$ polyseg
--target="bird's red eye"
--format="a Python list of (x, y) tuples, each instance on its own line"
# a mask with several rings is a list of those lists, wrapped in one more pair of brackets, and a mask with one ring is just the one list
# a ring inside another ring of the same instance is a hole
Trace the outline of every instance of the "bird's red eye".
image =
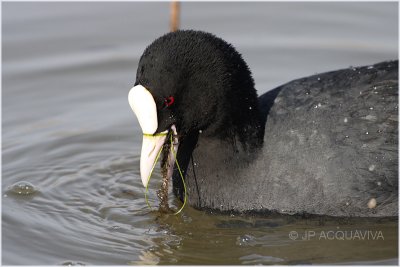
[(165, 108), (166, 107), (170, 107), (174, 102), (174, 97), (172, 96), (170, 96), (164, 99)]

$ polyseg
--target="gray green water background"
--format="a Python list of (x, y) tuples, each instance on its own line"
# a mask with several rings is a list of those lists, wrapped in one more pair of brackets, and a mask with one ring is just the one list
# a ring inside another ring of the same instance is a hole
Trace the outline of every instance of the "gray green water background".
[[(169, 3), (120, 2), (110, 3), (2, 2), (2, 263), (23, 265), (96, 264), (267, 264), (353, 263), (376, 264), (397, 263), (397, 222), (369, 222), (364, 220), (348, 223), (316, 221), (310, 219), (245, 217), (211, 214), (187, 208), (178, 216), (162, 216), (146, 206), (143, 189), (139, 176), (139, 161), (141, 138), (139, 126), (127, 103), (127, 95), (134, 82), (137, 63), (146, 45), (168, 30)], [(259, 94), (296, 78), (352, 66), (365, 65), (398, 58), (398, 3), (275, 3), (271, 2), (245, 3), (186, 3), (182, 5), (182, 27), (210, 31), (231, 43), (240, 51), (252, 70)], [(12, 186), (21, 181), (32, 183), (37, 191), (17, 191)], [(155, 191), (159, 186), (157, 179), (152, 178), (150, 201), (157, 206)], [(369, 234), (368, 239), (341, 239), (341, 234), (356, 235)], [(182, 205), (171, 196), (171, 206)]]

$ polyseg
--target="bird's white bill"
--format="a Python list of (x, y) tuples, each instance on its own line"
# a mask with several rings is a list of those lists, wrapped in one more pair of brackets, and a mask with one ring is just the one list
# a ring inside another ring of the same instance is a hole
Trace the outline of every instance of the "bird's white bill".
[(143, 135), (143, 140), (141, 153), (140, 164), (140, 170), (142, 182), (145, 188), (147, 186), (148, 182), (153, 169), (156, 163), (157, 158), (164, 143), (166, 139), (168, 130), (154, 136), (150, 135)]
[(149, 134), (153, 134), (156, 132), (158, 125), (156, 104), (152, 95), (146, 88), (139, 84), (139, 85), (132, 87), (128, 95), (128, 100), (131, 108), (135, 114), (137, 118), (142, 129), (143, 133)]

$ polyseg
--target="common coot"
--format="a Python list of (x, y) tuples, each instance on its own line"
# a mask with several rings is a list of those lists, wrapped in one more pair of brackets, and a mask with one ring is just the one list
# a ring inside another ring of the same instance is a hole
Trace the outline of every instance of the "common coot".
[[(195, 208), (237, 212), (308, 214), (351, 217), (371, 217), (398, 216), (398, 61), (385, 62), (370, 66), (345, 69), (316, 75), (296, 80), (274, 89), (258, 97), (250, 70), (241, 56), (232, 45), (209, 33), (199, 31), (185, 30), (169, 33), (157, 39), (145, 49), (138, 66), (135, 86), (129, 91), (129, 102), (137, 117), (144, 134), (140, 165), (142, 182), (146, 186), (155, 161), (162, 147), (170, 141), (168, 133), (172, 133), (178, 162), (182, 170), (187, 189), (188, 203)], [(172, 177), (174, 194), (182, 200), (184, 196), (184, 187), (173, 158), (175, 153), (162, 153), (163, 158), (171, 163), (168, 172)]]

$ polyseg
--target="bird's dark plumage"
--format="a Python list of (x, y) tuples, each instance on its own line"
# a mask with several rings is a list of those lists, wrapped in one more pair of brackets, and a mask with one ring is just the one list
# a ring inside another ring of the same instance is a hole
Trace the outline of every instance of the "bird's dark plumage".
[[(177, 128), (180, 141), (177, 159), (184, 171), (190, 205), (199, 208), (239, 212), (254, 211), (258, 212), (301, 213), (336, 216), (358, 216), (362, 217), (397, 216), (398, 210), (398, 127), (398, 61), (386, 62), (368, 67), (352, 68), (316, 75), (294, 81), (270, 91), (258, 98), (249, 69), (239, 53), (229, 44), (211, 34), (197, 31), (179, 31), (164, 35), (156, 40), (144, 51), (138, 67), (136, 84), (140, 84), (147, 88), (154, 97), (158, 110), (158, 132), (162, 132), (174, 124)], [(183, 197), (183, 185), (176, 170), (173, 176), (174, 193), (179, 197)], [(163, 107), (163, 99), (174, 96), (174, 104), (167, 108)], [(376, 208), (369, 208), (367, 204), (373, 197), (377, 203)]]
[(139, 63), (136, 83), (145, 86), (154, 96), (157, 105), (161, 106), (164, 98), (174, 95), (177, 104), (169, 109), (159, 112), (159, 131), (163, 131), (170, 124), (175, 122), (182, 135), (195, 131), (207, 130), (208, 135), (217, 136), (221, 138), (239, 138), (244, 145), (255, 146), (262, 142), (263, 134), (263, 127), (258, 109), (257, 93), (254, 88), (254, 83), (247, 65), (242, 58), (231, 45), (209, 33), (190, 31), (179, 31), (167, 34), (154, 41), (144, 52)]

